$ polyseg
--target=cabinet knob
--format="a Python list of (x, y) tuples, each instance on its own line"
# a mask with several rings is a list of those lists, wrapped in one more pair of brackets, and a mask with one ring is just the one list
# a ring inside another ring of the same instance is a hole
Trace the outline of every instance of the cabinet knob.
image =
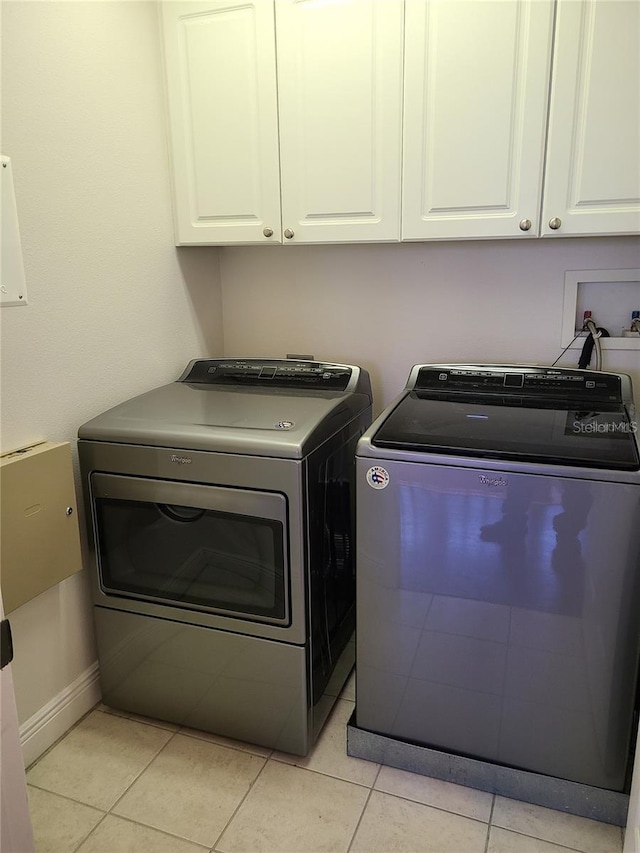
[(294, 236), (294, 232), (292, 229), (288, 228), (284, 230), (284, 237), (287, 239), (292, 239)]
[(552, 218), (549, 222), (549, 226), (552, 230), (556, 230), (560, 229), (562, 223), (560, 218), (554, 217), (556, 218)]
[(273, 236), (273, 229), (266, 226), (263, 230), (263, 235), (268, 238), (272, 236)]
[(527, 231), (531, 229), (532, 225), (532, 223), (530, 219), (524, 219), (520, 221), (519, 226), (520, 230), (525, 231)]

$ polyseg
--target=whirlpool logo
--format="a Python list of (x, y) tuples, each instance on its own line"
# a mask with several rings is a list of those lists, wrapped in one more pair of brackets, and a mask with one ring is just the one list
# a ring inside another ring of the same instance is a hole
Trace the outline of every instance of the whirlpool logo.
[(170, 454), (170, 461), (176, 464), (184, 465), (185, 464), (192, 464), (192, 458), (187, 456), (182, 456), (175, 454)]
[(508, 480), (501, 476), (492, 477), (487, 475), (481, 474), (479, 477), (479, 481), (482, 485), (486, 485), (492, 487), (503, 487), (508, 486)]

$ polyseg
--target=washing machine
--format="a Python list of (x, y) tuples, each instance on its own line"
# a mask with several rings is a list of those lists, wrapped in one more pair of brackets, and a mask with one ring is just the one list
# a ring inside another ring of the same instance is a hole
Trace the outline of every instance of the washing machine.
[(609, 373), (535, 366), (415, 365), (404, 390), (367, 431), (357, 446), (357, 697), (355, 723), (359, 729), (453, 756), (618, 792), (628, 791), (637, 720), (638, 667), (640, 654), (640, 471), (637, 430), (630, 377)]
[(292, 753), (307, 754), (354, 663), (355, 445), (371, 420), (371, 391), (368, 373), (354, 365), (272, 359), (200, 359), (192, 361), (178, 380), (129, 400), (84, 424), (79, 431), (79, 452), (91, 552), (91, 580), (103, 702), (108, 706)]

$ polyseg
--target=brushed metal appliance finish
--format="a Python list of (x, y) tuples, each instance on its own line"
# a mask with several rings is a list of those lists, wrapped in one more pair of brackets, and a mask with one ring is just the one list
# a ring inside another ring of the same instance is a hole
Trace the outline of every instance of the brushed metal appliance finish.
[(253, 636), (211, 630), (206, 627), (97, 606), (95, 613), (97, 639), (100, 650), (100, 676), (105, 704), (153, 718), (167, 719), (195, 729), (224, 733), (227, 737), (299, 754), (308, 752), (312, 717), (306, 675), (309, 665), (306, 646), (270, 642)]
[(178, 381), (136, 397), (82, 425), (78, 444), (92, 568), (90, 574), (104, 703), (111, 706), (300, 755), (308, 753), (354, 664), (355, 650), (352, 640), (355, 613), (353, 563), (355, 444), (371, 421), (371, 389), (368, 375), (357, 367), (270, 359), (203, 359), (191, 361)]
[(115, 472), (114, 482), (121, 487), (112, 494), (127, 499), (139, 488), (139, 479), (153, 478), (154, 485), (161, 488), (164, 502), (178, 505), (185, 500), (185, 489), (193, 491), (193, 484), (205, 493), (203, 500), (209, 503), (223, 502), (226, 494), (233, 501), (248, 491), (263, 492), (266, 497), (282, 496), (289, 506), (287, 529), (291, 600), (304, 602), (306, 591), (305, 567), (306, 551), (303, 510), (305, 504), (303, 463), (292, 460), (241, 456), (236, 454), (190, 451), (189, 477), (191, 484), (183, 482), (184, 469), (171, 462), (171, 449), (99, 442), (79, 441), (79, 451), (87, 516), (91, 521), (90, 547), (96, 570), (89, 573), (94, 605), (130, 612), (133, 606), (137, 612), (151, 616), (295, 643), (304, 644), (307, 634), (307, 623), (304, 606), (292, 608), (290, 625), (277, 625), (236, 618), (232, 620), (219, 613), (142, 599), (133, 602), (127, 597), (110, 594), (103, 589), (98, 569), (100, 556), (96, 552), (97, 532), (94, 505), (96, 496), (94, 480), (99, 487), (105, 472)]
[[(483, 458), (481, 454), (375, 446), (376, 436), (410, 393), (421, 366), (415, 366), (406, 389), (365, 433), (357, 448), (357, 726), (362, 729), (434, 749), (612, 791), (625, 792), (633, 750), (640, 637), (640, 471), (571, 464), (560, 459), (545, 464), (516, 458)], [(462, 394), (451, 397), (451, 418), (460, 416)], [(626, 376), (620, 384), (632, 412), (631, 388)], [(638, 444), (633, 428), (616, 440)], [(478, 404), (479, 418), (492, 417), (492, 411)]]

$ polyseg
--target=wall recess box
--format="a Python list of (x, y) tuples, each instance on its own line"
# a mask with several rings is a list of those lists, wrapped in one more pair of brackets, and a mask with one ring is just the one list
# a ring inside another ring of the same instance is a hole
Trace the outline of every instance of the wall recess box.
[(19, 306), (27, 304), (27, 296), (25, 275), (19, 228), (11, 162), (10, 157), (0, 156), (0, 186), (1, 192), (0, 221), (1, 243), (0, 298), (0, 306)]
[(77, 508), (69, 443), (44, 442), (2, 455), (0, 459), (0, 520), (2, 531), (0, 542), (0, 582), (5, 613), (9, 613), (82, 568)]
[[(640, 310), (640, 269), (619, 269), (615, 270), (574, 270), (565, 272), (562, 332), (561, 346), (573, 349), (582, 349), (585, 334), (581, 330), (584, 310), (590, 310), (596, 324), (607, 329), (611, 336), (600, 338), (603, 350), (640, 350), (640, 337), (623, 335), (623, 329), (629, 329), (632, 311)], [(573, 339), (579, 332), (580, 336), (574, 342)]]

